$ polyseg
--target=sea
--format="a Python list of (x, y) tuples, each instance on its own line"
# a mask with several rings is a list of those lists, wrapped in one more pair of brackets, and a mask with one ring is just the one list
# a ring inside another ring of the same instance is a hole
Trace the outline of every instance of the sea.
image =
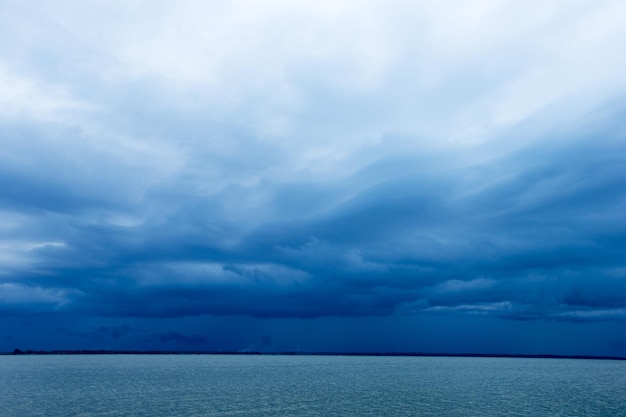
[(626, 361), (528, 358), (356, 356), (257, 355), (0, 355), (0, 417), (139, 416), (381, 416), (626, 416)]

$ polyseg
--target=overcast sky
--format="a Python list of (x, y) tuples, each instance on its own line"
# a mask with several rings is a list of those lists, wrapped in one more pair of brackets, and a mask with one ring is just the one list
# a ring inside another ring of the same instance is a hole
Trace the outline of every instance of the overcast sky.
[(199, 1), (0, 1), (0, 349), (121, 349), (409, 351), (626, 355), (626, 3), (620, 0), (532, 1)]

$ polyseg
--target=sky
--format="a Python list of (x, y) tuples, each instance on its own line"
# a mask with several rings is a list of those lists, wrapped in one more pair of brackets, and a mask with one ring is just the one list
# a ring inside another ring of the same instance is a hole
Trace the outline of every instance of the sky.
[(0, 349), (142, 349), (224, 351), (517, 353), (626, 356), (626, 24), (626, 3), (620, 0), (464, 1), (301, 0), (166, 1), (112, 0), (95, 2), (0, 0)]

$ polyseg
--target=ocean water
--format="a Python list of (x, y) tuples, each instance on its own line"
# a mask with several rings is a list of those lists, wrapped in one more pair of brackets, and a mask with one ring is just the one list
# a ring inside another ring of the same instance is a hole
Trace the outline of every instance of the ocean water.
[(626, 416), (626, 361), (550, 359), (422, 357), (182, 355), (52, 355), (48, 356), (0, 356), (0, 417), (109, 416), (463, 416)]

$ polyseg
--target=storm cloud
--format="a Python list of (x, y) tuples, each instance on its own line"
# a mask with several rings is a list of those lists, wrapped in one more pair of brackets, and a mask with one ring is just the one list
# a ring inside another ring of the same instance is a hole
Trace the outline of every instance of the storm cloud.
[[(57, 337), (101, 341), (106, 347), (133, 336), (139, 346), (222, 346), (216, 336), (182, 324), (196, 317), (229, 320), (316, 320), (330, 327), (353, 320), (430, 320), (453, 327), (478, 318), (518, 326), (531, 321), (542, 329), (561, 323), (612, 323), (622, 329), (626, 322), (626, 170), (626, 59), (617, 52), (626, 38), (626, 30), (616, 17), (626, 12), (621, 2), (579, 2), (566, 10), (557, 2), (525, 6), (494, 2), (454, 2), (445, 7), (433, 2), (384, 4), (380, 2), (303, 2), (294, 7), (274, 0), (263, 7), (241, 0), (221, 6), (187, 0), (177, 7), (165, 2), (110, 2), (90, 7), (58, 1), (45, 4), (9, 4), (0, 20), (0, 36), (14, 41), (0, 47), (0, 314), (6, 318), (59, 317)], [(280, 336), (255, 333), (241, 347), (269, 340), (280, 350)], [(138, 329), (137, 320), (162, 320), (172, 327)], [(73, 331), (60, 322), (84, 322), (90, 318), (98, 322)], [(604, 352), (617, 352), (621, 342), (614, 339)]]

